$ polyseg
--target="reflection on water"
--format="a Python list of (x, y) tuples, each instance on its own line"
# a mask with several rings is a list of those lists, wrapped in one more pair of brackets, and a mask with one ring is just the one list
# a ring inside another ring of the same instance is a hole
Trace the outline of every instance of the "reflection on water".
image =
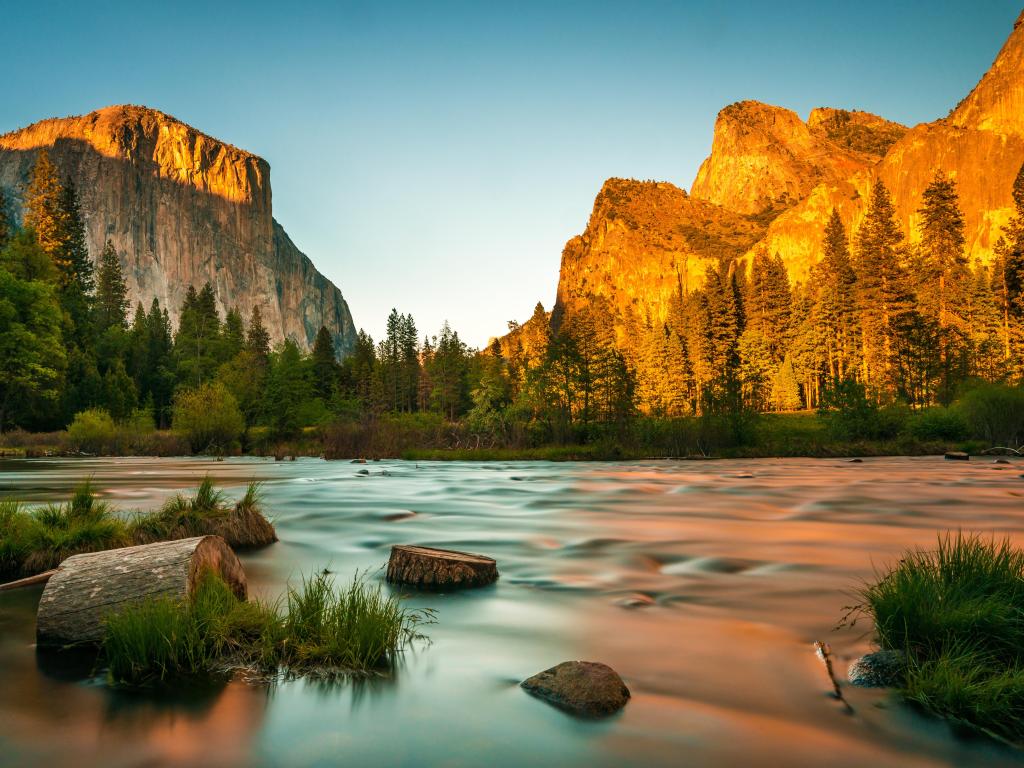
[[(81, 460), (0, 462), (0, 495), (38, 501), (63, 498), (83, 476), (121, 509), (148, 508), (209, 474), (236, 496), (250, 479), (261, 480), (281, 543), (242, 557), (254, 593), (278, 596), (288, 580), (327, 564), (343, 578), (362, 570), (379, 579), (391, 545), (408, 542), (482, 552), (497, 557), (502, 576), (496, 585), (471, 592), (411, 597), (411, 606), (437, 608), (439, 623), (427, 628), (433, 642), (409, 649), (394, 674), (335, 683), (295, 679), (270, 685), (235, 682), (165, 695), (111, 692), (88, 663), (71, 666), (35, 656), (33, 616), (39, 588), (0, 594), (0, 764), (93, 765), (609, 765), (992, 765), (1013, 763), (1015, 755), (984, 740), (965, 738), (874, 691), (848, 690), (852, 716), (828, 696), (829, 683), (811, 649), (813, 639), (827, 639), (843, 665), (869, 645), (865, 625), (831, 632), (857, 583), (910, 545), (931, 545), (937, 530), (961, 528), (1005, 533), (1024, 545), (1024, 462), (1003, 465), (922, 459), (708, 461), (696, 463), (371, 463), (365, 467), (319, 461)], [(599, 722), (577, 720), (522, 693), (517, 681), (558, 662), (574, 658), (604, 661), (620, 671), (634, 695), (621, 715)]]

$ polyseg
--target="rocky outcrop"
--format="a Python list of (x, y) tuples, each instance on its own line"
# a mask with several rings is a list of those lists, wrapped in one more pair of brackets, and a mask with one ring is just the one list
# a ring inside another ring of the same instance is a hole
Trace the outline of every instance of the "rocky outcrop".
[(566, 243), (563, 254), (553, 323), (557, 325), (562, 315), (596, 299), (606, 302), (620, 318), (632, 311), (640, 322), (665, 321), (672, 303), (680, 294), (701, 287), (705, 270), (719, 261), (744, 254), (764, 233), (764, 224), (705, 201), (695, 199), (670, 183), (608, 179), (598, 195), (585, 232)]
[(771, 215), (791, 207), (805, 197), (819, 184), (835, 184), (868, 167), (870, 161), (863, 154), (836, 144), (828, 138), (825, 131), (814, 131), (791, 110), (751, 101), (745, 101), (728, 106), (719, 113), (715, 126), (711, 155), (702, 163), (691, 189), (692, 197), (715, 203), (737, 213)]
[(820, 107), (812, 110), (807, 121), (808, 129), (814, 134), (846, 149), (861, 153), (875, 159), (882, 157), (892, 145), (906, 134), (907, 127), (864, 111)]
[(781, 256), (793, 282), (805, 281), (820, 255), (824, 229), (833, 209), (838, 210), (851, 236), (861, 222), (873, 182), (880, 177), (891, 192), (901, 228), (911, 243), (919, 239), (918, 214), (924, 190), (939, 169), (956, 180), (966, 227), (968, 257), (987, 262), (1012, 210), (1011, 186), (1024, 157), (1024, 12), (991, 67), (970, 94), (943, 119), (909, 128), (865, 112), (826, 108), (813, 109), (806, 123), (790, 110), (753, 101), (738, 102), (721, 110), (715, 125), (712, 151), (699, 170), (689, 195), (670, 184), (610, 179), (598, 196), (585, 233), (569, 241), (563, 252), (557, 302), (552, 314), (553, 324), (584, 304), (608, 301), (622, 313), (628, 308), (641, 319), (663, 319), (673, 297), (701, 285), (701, 276), (714, 259), (742, 254), (747, 259), (759, 249)]
[(274, 341), (290, 338), (308, 348), (322, 323), (332, 332), (338, 352), (345, 353), (354, 345), (355, 332), (350, 312), (340, 291), (299, 251), (273, 217), (269, 164), (263, 159), (208, 136), (162, 112), (138, 106), (111, 106), (80, 117), (49, 119), (0, 137), (0, 186), (20, 216), (24, 193), (39, 150), (45, 149), (63, 174), (76, 183), (86, 223), (90, 255), (97, 258), (108, 238), (120, 254), (132, 302), (159, 299), (175, 321), (188, 286), (212, 282), (221, 312), (236, 306), (246, 316), (258, 305)]

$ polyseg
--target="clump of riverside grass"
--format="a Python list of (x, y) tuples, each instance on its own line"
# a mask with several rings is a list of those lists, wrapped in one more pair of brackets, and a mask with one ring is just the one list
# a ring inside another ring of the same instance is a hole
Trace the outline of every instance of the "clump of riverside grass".
[(1008, 542), (957, 533), (940, 536), (936, 550), (909, 552), (876, 582), (860, 590), (861, 604), (854, 609), (869, 614), (874, 619), (877, 643), (883, 648), (903, 651), (908, 659), (901, 695), (930, 712), (960, 724), (1017, 744), (1024, 742), (1024, 552)]
[(76, 488), (70, 502), (31, 509), (15, 501), (0, 501), (0, 579), (32, 575), (53, 568), (70, 555), (128, 546), (212, 534), (219, 535), (233, 548), (262, 546), (277, 541), (274, 527), (263, 514), (258, 483), (251, 483), (242, 499), (231, 505), (207, 476), (191, 498), (176, 495), (155, 512), (140, 512), (128, 519), (118, 515), (111, 505), (95, 498), (91, 484), (87, 481)]
[(125, 546), (131, 543), (131, 537), (126, 523), (115, 515), (110, 505), (94, 498), (90, 482), (86, 482), (76, 488), (70, 501), (64, 504), (51, 504), (30, 511), (15, 501), (0, 502), (0, 575), (15, 576), (41, 572), (54, 567), (69, 555)]
[(250, 483), (243, 498), (232, 506), (226, 503), (223, 494), (215, 488), (211, 479), (206, 476), (192, 498), (178, 494), (171, 498), (156, 512), (138, 514), (130, 523), (133, 541), (140, 544), (184, 538), (200, 535), (219, 535), (235, 548), (262, 546), (278, 540), (273, 526), (263, 514), (258, 483)]
[(397, 598), (383, 595), (379, 585), (373, 588), (358, 576), (346, 587), (336, 588), (332, 577), (325, 571), (304, 579), (298, 588), (289, 587), (285, 598), (272, 603), (239, 600), (218, 576), (206, 573), (190, 600), (156, 598), (131, 606), (107, 618), (102, 649), (110, 683), (137, 686), (164, 682), (175, 678), (219, 673), (243, 667), (265, 673), (330, 675), (388, 670), (400, 649), (420, 635), (418, 626), (433, 619), (432, 611), (404, 609)]

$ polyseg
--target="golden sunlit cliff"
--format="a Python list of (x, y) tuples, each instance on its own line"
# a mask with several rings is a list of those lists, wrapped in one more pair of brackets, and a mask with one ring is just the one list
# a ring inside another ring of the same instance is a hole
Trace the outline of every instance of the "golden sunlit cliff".
[(109, 239), (120, 254), (132, 304), (157, 298), (175, 320), (188, 286), (212, 282), (221, 313), (235, 306), (246, 316), (258, 305), (274, 341), (290, 337), (304, 347), (309, 346), (321, 324), (330, 329), (339, 352), (350, 350), (355, 336), (351, 315), (341, 292), (316, 269), (273, 218), (269, 165), (265, 160), (206, 135), (160, 111), (138, 106), (110, 106), (83, 116), (43, 120), (28, 127), (0, 136), (0, 186), (18, 218), (22, 215), (23, 196), (39, 151), (46, 150), (61, 173), (76, 184), (86, 225), (90, 255), (96, 259)]
[(911, 242), (918, 240), (918, 211), (924, 189), (939, 169), (955, 179), (965, 219), (968, 257), (987, 261), (1012, 208), (1011, 188), (1024, 156), (1024, 12), (1004, 46), (977, 86), (947, 117), (909, 129), (869, 113), (828, 108), (813, 109), (806, 123), (790, 110), (746, 100), (723, 108), (716, 121), (711, 154), (701, 165), (689, 195), (670, 184), (610, 179), (600, 191), (585, 233), (569, 241), (562, 255), (555, 319), (595, 297), (610, 298), (620, 309), (630, 305), (639, 317), (663, 318), (669, 297), (700, 285), (700, 277), (711, 257), (723, 257), (741, 249), (746, 257), (761, 248), (781, 256), (793, 281), (804, 281), (819, 257), (824, 229), (833, 208), (838, 210), (851, 237), (862, 219), (872, 182), (880, 177), (890, 190), (904, 234)]

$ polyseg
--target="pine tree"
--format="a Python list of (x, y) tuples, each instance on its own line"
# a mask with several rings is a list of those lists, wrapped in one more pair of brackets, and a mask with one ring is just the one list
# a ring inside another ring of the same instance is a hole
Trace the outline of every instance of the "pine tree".
[(271, 356), (263, 402), (263, 411), (268, 424), (276, 436), (287, 437), (297, 433), (301, 426), (301, 408), (313, 397), (308, 362), (303, 357), (294, 341), (287, 339)]
[(34, 232), (41, 247), (52, 258), (62, 276), (70, 273), (70, 264), (60, 262), (65, 253), (66, 237), (69, 228), (68, 215), (62, 203), (64, 188), (60, 182), (58, 173), (45, 150), (41, 150), (38, 155), (32, 173), (30, 182), (26, 192), (24, 226)]
[(941, 402), (947, 403), (952, 400), (956, 384), (968, 373), (967, 342), (969, 331), (964, 313), (969, 288), (963, 214), (960, 208), (955, 182), (938, 171), (924, 192), (922, 206), (919, 211), (924, 283), (918, 293), (918, 308), (938, 325), (939, 358), (942, 378), (938, 395)]
[(326, 401), (333, 396), (338, 380), (338, 365), (334, 349), (333, 338), (325, 326), (321, 326), (316, 336), (312, 350), (311, 359), (313, 386), (315, 393)]
[(812, 283), (816, 290), (813, 309), (814, 325), (821, 331), (828, 376), (833, 381), (844, 380), (852, 375), (857, 361), (860, 331), (856, 302), (856, 276), (851, 263), (847, 235), (838, 211), (833, 209), (826, 228), (822, 248), (822, 258), (812, 271)]
[(130, 416), (137, 406), (137, 393), (135, 385), (132, 379), (128, 374), (122, 361), (118, 358), (107, 371), (103, 380), (103, 404), (106, 409), (115, 420), (123, 420)]
[(111, 327), (127, 328), (127, 312), (129, 305), (126, 286), (119, 257), (112, 243), (108, 240), (101, 255), (97, 277), (96, 294), (94, 309), (97, 329), (101, 332)]
[(428, 370), (431, 382), (430, 402), (433, 408), (448, 419), (453, 420), (461, 413), (468, 399), (467, 350), (466, 346), (446, 321), (436, 339), (435, 348), (432, 352)]
[(891, 392), (896, 388), (896, 364), (895, 357), (899, 329), (910, 304), (907, 288), (907, 279), (897, 247), (902, 242), (902, 236), (896, 223), (895, 210), (887, 189), (881, 180), (877, 180), (873, 188), (866, 215), (857, 233), (857, 291), (862, 333), (862, 380)]
[(791, 358), (787, 356), (779, 368), (773, 379), (771, 394), (771, 400), (776, 410), (784, 411), (797, 410), (802, 407), (799, 387)]
[(261, 364), (265, 364), (269, 358), (270, 350), (270, 336), (263, 323), (262, 315), (258, 305), (252, 309), (246, 341), (246, 348), (253, 353)]
[(76, 291), (83, 295), (89, 295), (94, 289), (94, 267), (89, 257), (85, 224), (82, 216), (76, 188), (73, 182), (69, 178), (62, 186), (59, 203), (64, 214), (63, 219), (65, 230), (63, 234), (62, 263), (67, 263), (67, 274), (66, 281), (74, 284)]
[(158, 300), (154, 297), (145, 323), (147, 355), (145, 379), (145, 400), (152, 404), (154, 418), (158, 427), (168, 427), (171, 422), (173, 396), (177, 379), (170, 320), (167, 310), (161, 308)]
[(783, 359), (790, 322), (790, 313), (792, 298), (787, 272), (780, 256), (769, 257), (766, 251), (760, 250), (754, 255), (745, 308), (747, 329), (755, 331), (765, 342), (774, 367)]
[(219, 364), (217, 355), (220, 335), (220, 321), (217, 311), (212, 286), (207, 282), (198, 293), (193, 286), (189, 287), (181, 309), (178, 330), (174, 338), (174, 351), (179, 384), (186, 387), (196, 387), (211, 381)]
[(245, 348), (246, 340), (244, 323), (240, 312), (235, 308), (230, 308), (226, 314), (221, 332), (220, 344), (217, 357), (222, 364), (234, 359)]

